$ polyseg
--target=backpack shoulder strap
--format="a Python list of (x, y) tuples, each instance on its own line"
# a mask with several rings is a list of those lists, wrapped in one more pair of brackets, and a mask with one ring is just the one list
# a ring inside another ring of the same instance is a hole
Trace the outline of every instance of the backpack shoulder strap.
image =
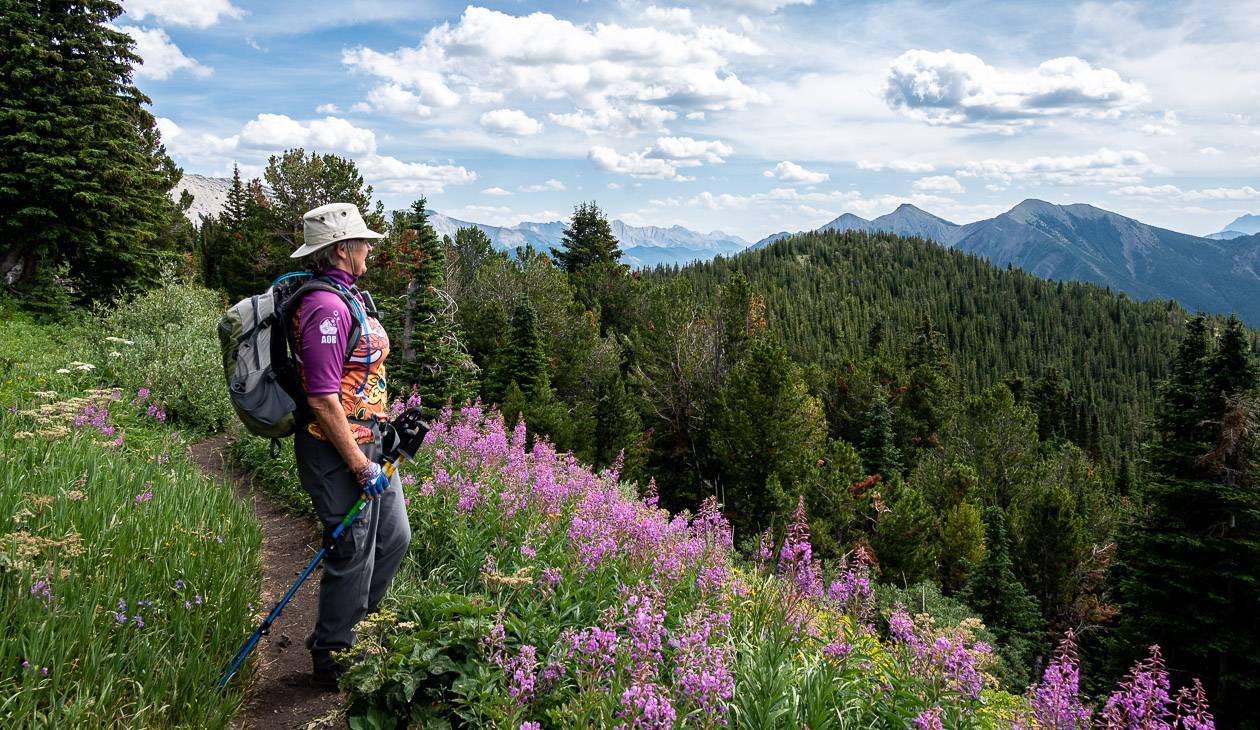
[[(323, 291), (337, 294), (342, 300), (351, 314), (361, 309), (342, 288), (336, 286), (324, 277), (315, 276), (301, 286), (290, 296), (285, 304), (284, 322), (290, 323), (298, 304), (305, 295), (315, 291)], [(343, 357), (343, 363), (349, 363), (359, 338), (363, 333), (359, 318), (352, 316), (352, 326), (347, 341), (347, 347)], [(286, 336), (292, 338), (292, 327), (286, 327)], [(291, 347), (296, 348), (296, 342), (291, 342)]]

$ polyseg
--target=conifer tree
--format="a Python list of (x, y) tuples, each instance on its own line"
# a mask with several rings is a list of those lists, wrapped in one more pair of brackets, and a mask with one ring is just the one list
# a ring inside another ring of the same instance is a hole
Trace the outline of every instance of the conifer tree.
[(1254, 727), (1258, 724), (1247, 700), (1260, 692), (1260, 633), (1257, 629), (1255, 606), (1260, 605), (1260, 497), (1255, 478), (1255, 414), (1256, 371), (1234, 324), (1227, 326), (1214, 353), (1209, 351), (1205, 322), (1197, 317), (1190, 322), (1176, 356), (1172, 376), (1163, 384), (1150, 451), (1152, 471), (1136, 488), (1138, 508), (1125, 521), (1118, 537), (1116, 580), (1122, 611), (1114, 655), (1118, 666), (1142, 646), (1158, 642), (1176, 673), (1202, 677), (1222, 726)]
[(131, 37), (110, 24), (123, 12), (120, 4), (107, 0), (78, 0), (54, 3), (0, 0), (0, 205), (0, 282), (28, 293), (48, 285), (59, 273), (84, 300), (100, 300), (121, 289), (155, 284), (162, 253), (158, 236), (175, 206), (166, 196), (181, 174), (164, 151), (153, 115), (144, 107), (150, 102), (132, 83), (132, 68), (139, 60)]
[(984, 558), (985, 530), (980, 508), (972, 502), (962, 502), (952, 506), (945, 515), (940, 528), (938, 576), (942, 591), (947, 595), (952, 595), (965, 587), (971, 574)]
[(551, 253), (558, 267), (567, 273), (573, 274), (595, 264), (619, 264), (622, 253), (617, 240), (606, 217), (594, 202), (582, 202), (575, 208), (574, 213), (563, 233), (561, 249), (552, 248)]
[(859, 449), (868, 473), (890, 477), (900, 471), (901, 461), (901, 454), (896, 445), (892, 422), (892, 411), (888, 403), (886, 392), (882, 387), (878, 387), (865, 417), (865, 426), (862, 433)]
[(412, 234), (415, 253), (409, 263), (411, 278), (401, 299), (402, 311), (402, 353), (393, 377), (404, 387), (414, 386), (422, 398), (422, 408), (427, 416), (435, 416), (449, 401), (457, 405), (471, 399), (476, 391), (475, 365), (459, 344), (450, 305), (442, 292), (445, 274), (445, 250), (429, 223), (425, 197), (413, 202), (408, 229)]
[(496, 403), (505, 397), (511, 384), (515, 382), (527, 399), (535, 397), (549, 386), (548, 366), (535, 311), (528, 300), (522, 297), (517, 300), (511, 321), (509, 336), (506, 349), (496, 361), (487, 385), (488, 394)]
[(883, 483), (887, 486), (880, 491), (887, 508), (878, 514), (876, 530), (872, 543), (884, 579), (902, 585), (914, 584), (933, 576), (937, 551), (936, 520), (921, 492), (894, 474)]
[[(760, 336), (750, 340), (745, 356), (732, 369), (719, 395), (711, 436), (713, 451), (719, 465), (728, 516), (740, 535), (753, 534), (766, 526), (774, 513), (787, 514), (796, 496), (804, 491), (806, 480), (811, 477), (826, 441), (826, 427), (820, 403), (808, 391), (798, 369), (780, 344), (768, 337)], [(772, 492), (771, 483), (780, 485)]]
[(985, 551), (983, 560), (973, 570), (966, 588), (961, 597), (972, 608), (977, 611), (1018, 665), (1026, 667), (1040, 640), (1040, 624), (1039, 607), (1035, 598), (1031, 596), (1020, 582), (1013, 571), (1006, 517), (999, 507), (991, 506), (985, 511)]

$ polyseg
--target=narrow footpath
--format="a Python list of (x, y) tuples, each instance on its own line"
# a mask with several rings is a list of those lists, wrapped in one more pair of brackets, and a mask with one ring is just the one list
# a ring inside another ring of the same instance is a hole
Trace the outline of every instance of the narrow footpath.
[[(337, 693), (317, 689), (310, 685), (310, 656), (303, 643), (315, 620), (319, 578), (318, 569), (305, 582), (254, 650), (251, 659), (254, 669), (251, 675), (233, 677), (233, 683), (251, 679), (244, 702), (232, 725), (237, 730), (285, 730), (348, 727), (339, 712), (342, 697)], [(263, 536), (261, 550), (262, 588), (261, 611), (269, 611), (294, 581), (318, 549), (319, 535), (313, 524), (289, 513), (255, 488), (249, 475), (233, 465), (228, 452), (230, 436), (221, 434), (191, 447), (191, 458), (202, 472), (212, 477), (225, 479), (234, 486), (239, 496), (253, 505)]]

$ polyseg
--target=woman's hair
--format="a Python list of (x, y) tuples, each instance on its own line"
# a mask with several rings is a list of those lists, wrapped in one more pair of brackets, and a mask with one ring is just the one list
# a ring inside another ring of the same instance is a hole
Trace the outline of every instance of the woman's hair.
[(366, 243), (364, 239), (348, 239), (327, 245), (305, 256), (302, 260), (307, 270), (315, 273), (319, 273), (334, 267), (337, 263), (336, 250), (337, 246), (345, 244), (347, 253), (352, 253), (356, 251)]

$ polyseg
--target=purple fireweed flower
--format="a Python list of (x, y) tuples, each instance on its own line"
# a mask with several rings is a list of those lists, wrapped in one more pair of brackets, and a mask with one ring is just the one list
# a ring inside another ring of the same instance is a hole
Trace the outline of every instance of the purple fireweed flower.
[(610, 677), (614, 668), (619, 639), (616, 632), (598, 627), (588, 627), (579, 632), (566, 634), (567, 646), (572, 656), (576, 658), (575, 671), (585, 686), (589, 687)]
[(924, 711), (914, 718), (912, 722), (912, 727), (916, 730), (944, 730), (940, 718), (943, 709), (939, 707), (934, 707)]
[(29, 668), (30, 664), (28, 660), (23, 660), (20, 666), (24, 669)]
[(532, 559), (536, 557), (536, 551), (528, 545), (522, 545), (520, 548), (520, 554), (527, 559)]
[(798, 498), (798, 504), (794, 511), (779, 553), (778, 570), (780, 575), (790, 578), (797, 591), (803, 595), (813, 595), (818, 591), (816, 571), (812, 561), (812, 549), (803, 500), (803, 496)]
[(614, 726), (614, 730), (667, 730), (672, 727), (677, 715), (669, 699), (668, 691), (654, 683), (633, 685), (624, 691), (621, 698), (621, 707), (616, 716), (623, 723)]
[(494, 664), (502, 666), (504, 659), (504, 651), (506, 640), (505, 629), (502, 623), (497, 623), (491, 627), (489, 634), (480, 637), (480, 645), (483, 652)]
[(401, 483), (406, 486), (410, 486), (416, 484), (416, 476), (411, 473), (405, 473), (401, 478)]
[(1214, 717), (1208, 708), (1205, 690), (1200, 680), (1196, 676), (1193, 680), (1193, 689), (1182, 687), (1178, 692), (1176, 703), (1176, 710), (1180, 726), (1184, 730), (1215, 730)]
[(137, 392), (137, 399), (142, 401), (148, 399), (150, 394), (150, 389), (147, 387), (141, 387)]
[(526, 721), (519, 726), (519, 730), (541, 730), (541, 726), (539, 722), (533, 721)]
[(154, 495), (150, 487), (143, 492), (138, 494), (134, 497), (133, 502), (135, 506), (151, 501)]
[(1054, 656), (1044, 672), (1042, 682), (1035, 688), (1031, 701), (1033, 715), (1038, 727), (1050, 730), (1075, 730), (1089, 727), (1092, 712), (1082, 704), (1079, 694), (1079, 668), (1074, 634), (1070, 629), (1059, 645)]
[[(622, 624), (626, 630), (630, 661), (629, 672), (634, 679), (645, 682), (655, 678), (662, 658), (662, 649), (665, 632), (664, 621), (665, 613), (660, 604), (662, 599), (654, 593), (626, 591), (622, 607)], [(640, 585), (638, 590), (643, 591), (645, 586)]]
[(116, 448), (122, 446), (124, 442), (124, 435), (120, 434), (115, 440), (111, 442), (111, 445)]
[(107, 436), (113, 436), (115, 428), (111, 426), (102, 426), (98, 429), (101, 434)]
[(846, 658), (852, 652), (852, 645), (839, 639), (835, 639), (823, 647), (822, 654), (838, 661)]
[(45, 666), (41, 668), (40, 672), (43, 676), (47, 676), (49, 673), (49, 667)]
[(699, 610), (687, 616), (679, 629), (670, 639), (669, 644), (674, 651), (674, 690), (681, 693), (680, 701), (694, 708), (704, 717), (724, 724), (727, 705), (734, 693), (734, 675), (730, 668), (732, 648), (725, 635), (725, 629), (730, 620), (728, 615), (715, 616)]
[(1105, 705), (1102, 714), (1102, 725), (1109, 730), (1172, 730), (1174, 720), (1170, 707), (1172, 701), (1169, 692), (1169, 680), (1158, 645), (1152, 645), (1147, 659), (1141, 661), (1133, 667), (1126, 681), (1122, 683), (1120, 689), (1112, 693)]
[(536, 690), (538, 665), (535, 646), (526, 644), (521, 647), (518, 655), (505, 660), (502, 667), (507, 683), (508, 694), (519, 705), (526, 705), (534, 699)]
[(110, 400), (117, 401), (121, 400), (122, 396), (122, 390), (115, 388), (110, 394)]

